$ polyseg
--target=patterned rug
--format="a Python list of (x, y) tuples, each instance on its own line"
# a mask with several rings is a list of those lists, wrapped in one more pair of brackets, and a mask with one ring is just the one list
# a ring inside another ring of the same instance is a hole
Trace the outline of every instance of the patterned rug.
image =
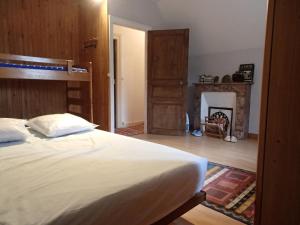
[(247, 171), (213, 163), (209, 163), (208, 167), (208, 171), (206, 175), (206, 179), (205, 183), (204, 190), (207, 194), (207, 200), (201, 204), (205, 206), (222, 213), (234, 219), (249, 225), (253, 225), (255, 209), (254, 206), (255, 198), (256, 178), (256, 174), (252, 172)]
[(122, 135), (129, 136), (133, 136), (141, 134), (145, 133), (144, 132), (144, 124), (140, 124), (140, 125), (133, 126), (125, 128), (119, 128), (115, 130), (115, 133)]

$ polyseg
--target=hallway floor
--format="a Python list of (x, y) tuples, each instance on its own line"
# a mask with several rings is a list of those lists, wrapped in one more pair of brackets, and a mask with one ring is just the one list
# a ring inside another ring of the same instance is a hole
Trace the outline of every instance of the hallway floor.
[(141, 125), (137, 125), (124, 128), (117, 128), (115, 131), (116, 135), (117, 134), (128, 136), (133, 136), (137, 135), (144, 134), (144, 124), (139, 124)]

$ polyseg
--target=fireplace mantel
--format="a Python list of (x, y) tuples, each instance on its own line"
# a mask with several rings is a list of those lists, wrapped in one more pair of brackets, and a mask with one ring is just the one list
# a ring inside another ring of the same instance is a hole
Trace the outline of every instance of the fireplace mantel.
[(250, 107), (251, 87), (251, 83), (218, 83), (214, 84), (194, 83), (195, 88), (194, 103), (194, 125), (195, 129), (200, 129), (201, 107), (201, 97), (203, 92), (232, 92), (236, 93), (236, 115), (235, 128), (234, 135), (238, 137), (236, 138), (243, 139), (248, 136), (249, 124)]

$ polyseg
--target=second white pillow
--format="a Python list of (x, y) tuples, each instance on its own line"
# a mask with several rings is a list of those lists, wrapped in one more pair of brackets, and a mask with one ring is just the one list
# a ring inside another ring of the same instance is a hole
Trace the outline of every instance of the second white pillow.
[(26, 120), (19, 119), (5, 118), (0, 118), (0, 143), (10, 142), (17, 141), (25, 141), (30, 135), (30, 134), (25, 127)]
[(67, 113), (63, 114), (54, 114), (37, 117), (29, 120), (27, 124), (30, 128), (39, 132), (48, 137), (57, 137), (66, 135), (79, 132), (86, 131), (94, 129), (98, 125), (95, 125), (80, 117)]

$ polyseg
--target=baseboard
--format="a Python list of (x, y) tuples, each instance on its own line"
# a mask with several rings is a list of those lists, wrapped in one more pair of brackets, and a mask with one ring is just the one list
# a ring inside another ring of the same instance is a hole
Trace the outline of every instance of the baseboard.
[(250, 133), (248, 133), (248, 137), (249, 139), (253, 139), (258, 140), (258, 134)]
[(125, 127), (126, 127), (136, 126), (144, 124), (144, 121), (140, 121), (136, 122), (127, 122), (125, 123)]

